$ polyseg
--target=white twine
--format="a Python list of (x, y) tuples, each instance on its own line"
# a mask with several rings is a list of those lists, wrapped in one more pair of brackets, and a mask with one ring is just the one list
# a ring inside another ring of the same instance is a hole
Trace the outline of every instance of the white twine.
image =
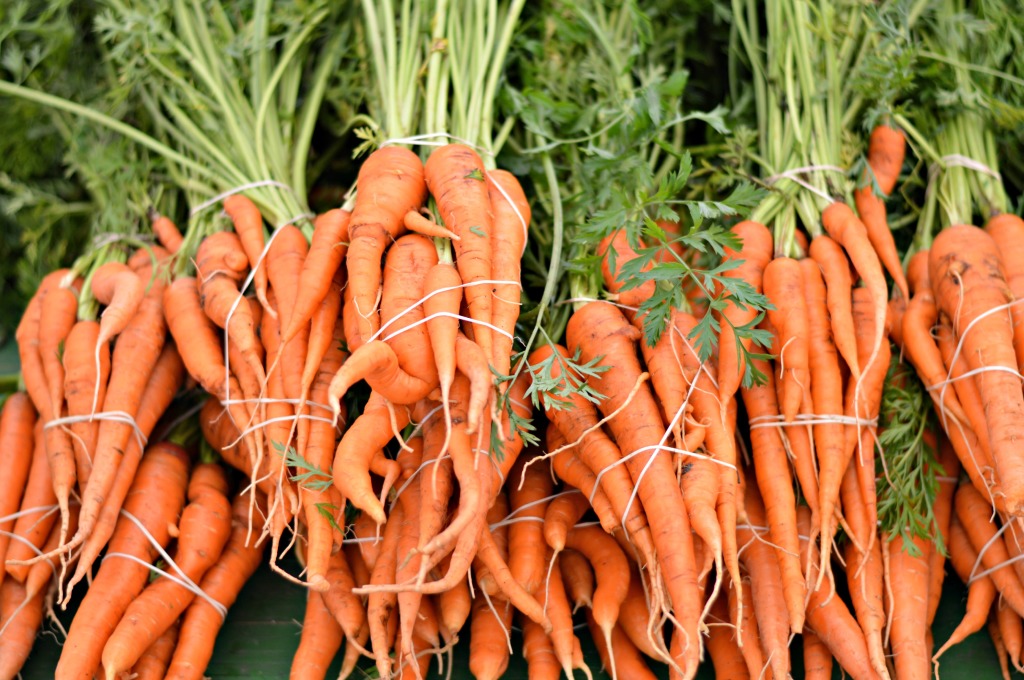
[(791, 169), (781, 173), (766, 178), (766, 183), (773, 184), (782, 179), (786, 179), (790, 180), (829, 202), (833, 202), (832, 197), (814, 187), (799, 177), (798, 175), (810, 172), (836, 172), (845, 176), (846, 172), (843, 168), (832, 165), (811, 165)]
[(431, 141), (434, 140), (452, 140), (472, 148), (479, 153), (490, 156), (495, 155), (491, 151), (473, 143), (461, 137), (445, 132), (432, 132), (403, 137), (390, 138), (381, 143), (378, 148), (383, 148), (393, 145), (424, 146), (445, 146), (448, 142), (442, 141)]
[(38, 506), (26, 509), (10, 514), (6, 516), (0, 517), (0, 524), (15, 520), (21, 517), (39, 512), (46, 512), (45, 517), (59, 509), (59, 505), (48, 505), (44, 506)]
[(43, 428), (45, 430), (64, 425), (77, 423), (90, 422), (97, 420), (105, 420), (122, 423), (130, 426), (133, 430), (140, 448), (144, 449), (147, 442), (147, 438), (142, 431), (131, 414), (123, 411), (110, 411), (78, 416), (68, 416), (51, 420), (46, 423)]
[(510, 333), (489, 323), (458, 314), (449, 312), (442, 311), (430, 315), (407, 326), (384, 338), (386, 342), (405, 332), (436, 318), (443, 317), (454, 318), (465, 322), (484, 326), (505, 337), (511, 341), (515, 340), (514, 336)]
[[(487, 279), (467, 283), (463, 283), (457, 286), (450, 286), (437, 289), (429, 293), (407, 308), (396, 315), (383, 325), (373, 334), (369, 338), (367, 342), (371, 342), (378, 339), (384, 332), (387, 328), (404, 316), (410, 313), (433, 297), (440, 294), (478, 285), (512, 285), (521, 286), (520, 282), (509, 280), (496, 280)], [(386, 337), (385, 340), (389, 340), (399, 333), (407, 329), (403, 329), (390, 336)], [(406, 328), (411, 328), (426, 320), (425, 319)], [(495, 329), (507, 336), (509, 335), (503, 331)], [(434, 315), (428, 318), (434, 318)]]
[(1024, 376), (1018, 370), (1005, 366), (994, 365), (992, 366), (985, 366), (970, 370), (958, 376), (948, 378), (930, 385), (927, 389), (931, 391), (944, 387), (944, 386), (976, 375), (988, 371), (995, 371), (1008, 373), (1019, 379), (1024, 380)]
[(878, 423), (878, 418), (864, 419), (844, 415), (832, 414), (825, 415), (813, 414), (798, 414), (792, 422), (786, 422), (783, 415), (769, 415), (759, 416), (749, 420), (750, 429), (769, 427), (784, 427), (835, 424), (849, 425), (861, 427), (875, 427)]
[(520, 521), (539, 521), (543, 522), (543, 517), (516, 517), (517, 514), (532, 507), (549, 502), (560, 497), (578, 493), (583, 493), (578, 489), (573, 488), (532, 501), (516, 508), (501, 520), (489, 526), (493, 530), (502, 526)]
[(248, 190), (267, 186), (271, 186), (284, 189), (288, 191), (294, 195), (294, 191), (290, 186), (274, 180), (266, 179), (241, 185), (228, 190), (192, 208), (189, 213), (189, 219), (231, 196)]
[(639, 311), (639, 307), (630, 306), (611, 300), (586, 297), (573, 297), (554, 303), (553, 306), (560, 306), (565, 304), (569, 304), (577, 302), (603, 302), (619, 308), (635, 312)]
[(275, 399), (269, 398), (257, 398), (253, 399), (235, 399), (223, 400), (219, 402), (222, 406), (226, 406), (242, 404), (275, 404), (280, 403), (292, 405), (297, 405), (301, 404), (321, 409), (327, 411), (332, 411), (331, 406), (308, 400), (304, 400), (285, 398), (279, 398)]
[(108, 553), (103, 560), (113, 557), (118, 557), (130, 559), (169, 579), (190, 591), (195, 595), (204, 599), (220, 614), (222, 619), (226, 618), (227, 608), (204, 591), (185, 574), (143, 524), (131, 513), (123, 508), (120, 513), (134, 523), (157, 551), (160, 556), (175, 573), (177, 577), (133, 555), (125, 553)]
[(1024, 554), (1019, 555), (1003, 563), (997, 565), (980, 573), (977, 573), (978, 568), (982, 565), (984, 555), (990, 547), (1000, 540), (1001, 536), (1012, 524), (1012, 522), (1005, 522), (985, 544), (979, 552), (971, 571), (967, 583), (968, 587), (979, 579), (989, 575), (1023, 557)]
[(334, 419), (308, 414), (281, 416), (269, 419), (249, 427), (242, 431), (236, 439), (223, 447), (223, 451), (236, 446), (251, 433), (261, 429), (265, 426), (273, 423), (294, 421), (298, 419), (323, 422), (331, 425), (335, 425)]
[(393, 509), (399, 498), (408, 486), (412, 483), (419, 473), (429, 466), (439, 463), (439, 461), (452, 458), (447, 453), (437, 458), (432, 458), (422, 462), (410, 476), (397, 490), (394, 497), (390, 503), (389, 507)]
[(973, 170), (980, 173), (988, 175), (996, 179), (1001, 179), (1001, 175), (984, 164), (969, 157), (959, 154), (950, 154), (940, 158), (945, 167), (962, 167)]

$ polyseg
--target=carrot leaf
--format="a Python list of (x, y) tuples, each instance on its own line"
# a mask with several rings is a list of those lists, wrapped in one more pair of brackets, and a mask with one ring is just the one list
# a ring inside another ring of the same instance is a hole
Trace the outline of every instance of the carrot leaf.
[(303, 471), (290, 476), (291, 480), (313, 491), (324, 491), (333, 484), (331, 474), (322, 470), (305, 459), (292, 447), (288, 447), (286, 452), (282, 444), (276, 441), (272, 441), (273, 447), (279, 452), (284, 452), (286, 465)]

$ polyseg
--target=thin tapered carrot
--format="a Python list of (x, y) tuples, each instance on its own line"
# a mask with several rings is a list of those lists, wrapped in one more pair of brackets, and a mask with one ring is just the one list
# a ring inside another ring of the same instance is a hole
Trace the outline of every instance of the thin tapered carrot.
[(664, 651), (658, 647), (663, 645), (659, 635), (651, 630), (651, 604), (643, 586), (641, 574), (635, 569), (631, 569), (629, 588), (627, 595), (620, 608), (618, 624), (637, 648), (652, 659), (664, 660)]
[[(728, 591), (729, 620), (736, 629), (737, 643), (742, 640), (740, 649), (750, 677), (760, 677), (762, 673), (769, 674), (771, 670), (766, 663), (761, 646), (758, 642), (759, 634), (757, 622), (753, 608), (749, 604), (752, 600), (749, 579), (742, 582), (739, 588), (729, 584)], [(740, 611), (741, 602), (747, 603)]]
[(428, 331), (424, 323), (419, 323), (425, 316), (421, 302), (425, 293), (427, 274), (438, 262), (437, 252), (432, 241), (426, 237), (410, 234), (397, 239), (388, 251), (385, 262), (383, 278), (383, 291), (380, 304), (381, 322), (386, 328), (382, 334), (394, 351), (402, 368), (411, 375), (432, 386), (437, 386), (438, 373), (435, 365)]
[[(552, 629), (549, 634), (556, 657), (566, 675), (572, 677), (572, 668), (585, 668), (578, 640), (574, 634), (570, 606), (561, 577), (561, 572), (556, 564), (540, 595), (542, 604), (552, 623)], [(553, 556), (550, 551), (546, 551), (545, 562), (558, 558)]]
[(418, 548), (421, 548), (440, 531), (445, 521), (452, 493), (452, 463), (450, 457), (441, 458), (441, 452), (446, 435), (443, 419), (440, 414), (440, 407), (433, 402), (423, 401), (414, 409), (413, 418), (422, 425), (424, 434), (423, 470), (419, 473), (425, 476), (425, 482), (420, 484), (420, 494), (421, 506), (418, 512), (420, 523)]
[(858, 380), (862, 369), (859, 362), (856, 348), (851, 300), (851, 294), (853, 283), (850, 271), (850, 264), (840, 244), (828, 235), (819, 235), (810, 244), (809, 255), (819, 266), (826, 285), (828, 307), (833, 338), (838, 352), (842, 357), (851, 372), (853, 380)]
[[(438, 608), (441, 613), (441, 623), (442, 631), (450, 638), (460, 632), (471, 615), (472, 601), (468, 579), (460, 579), (453, 587), (437, 595)], [(449, 562), (447, 558), (440, 563), (442, 571), (447, 572), (449, 568)], [(543, 633), (543, 627), (537, 626)]]
[(884, 677), (887, 673), (883, 636), (886, 623), (886, 611), (883, 599), (884, 586), (883, 558), (879, 541), (871, 535), (876, 531), (868, 522), (868, 515), (865, 510), (857, 477), (857, 466), (852, 460), (842, 480), (841, 494), (844, 516), (854, 535), (845, 547), (846, 573), (854, 612), (863, 634), (872, 666), (879, 675)]
[[(781, 576), (780, 582), (784, 592), (789, 624), (793, 633), (799, 633), (803, 625), (806, 590), (799, 558), (799, 540), (796, 525), (796, 502), (788, 466), (787, 454), (779, 429), (773, 421), (781, 413), (776, 397), (773, 373), (764, 360), (755, 360), (754, 365), (766, 375), (766, 381), (763, 385), (742, 389), (742, 396), (750, 419), (764, 419), (764, 423), (751, 428), (751, 442), (757, 485), (764, 497), (767, 510), (767, 523), (758, 526), (768, 526), (771, 542), (777, 547), (774, 551)], [(764, 544), (754, 541), (759, 544), (750, 548), (760, 553), (771, 554)], [(750, 541), (751, 535), (748, 531), (746, 540), (738, 536), (737, 541)], [(781, 671), (782, 665), (772, 668), (777, 675)]]
[[(108, 345), (98, 345), (100, 326), (96, 321), (82, 321), (76, 323), (65, 344), (63, 360), (65, 368), (65, 381), (64, 390), (69, 417), (89, 416), (93, 411), (95, 403), (102, 403), (105, 396), (110, 366), (110, 354)], [(99, 420), (69, 423), (75, 455), (78, 484), (84, 489), (89, 479), (99, 426)], [(98, 368), (94, 362), (94, 356), (99, 357)]]
[[(790, 668), (788, 645), (789, 630), (793, 627), (787, 614), (788, 606), (785, 601), (785, 578), (778, 560), (772, 557), (779, 552), (755, 534), (755, 530), (742, 525), (737, 527), (737, 538), (741, 548), (741, 560), (749, 575), (751, 586), (751, 602), (757, 622), (763, 654), (775, 677), (788, 678)], [(755, 484), (749, 483), (745, 486), (744, 508), (750, 522), (758, 527), (772, 526), (772, 520), (767, 516)], [(754, 640), (745, 640), (743, 644), (751, 644)]]
[[(634, 487), (626, 467), (618, 463), (623, 455), (616, 444), (598, 424), (600, 418), (593, 404), (571, 389), (563, 398), (571, 403), (571, 408), (558, 408), (552, 405), (546, 406), (545, 411), (554, 428), (570, 442), (580, 442), (576, 448), (579, 458), (596, 474), (602, 475), (599, 485), (603, 489), (620, 521), (633, 540), (645, 563), (654, 564), (654, 544), (641, 503), (628, 504)], [(550, 372), (553, 379), (567, 381), (567, 387), (579, 384), (581, 377), (562, 371), (569, 356), (568, 351), (560, 345), (550, 344), (533, 351), (528, 359), (535, 366), (543, 362), (556, 352), (563, 358), (552, 361)]]
[(979, 631), (985, 626), (989, 612), (998, 595), (995, 584), (989, 576), (971, 579), (977, 560), (977, 553), (956, 514), (951, 519), (948, 546), (951, 562), (961, 581), (967, 585), (968, 591), (965, 614), (946, 642), (934, 653), (932, 660), (938, 667), (938, 659), (953, 646), (961, 642), (971, 635)]
[[(697, 665), (699, 658), (697, 630), (701, 607), (697, 586), (697, 572), (689, 524), (678, 483), (674, 476), (670, 457), (649, 447), (660, 446), (664, 440), (664, 428), (652, 395), (645, 385), (641, 385), (628, 406), (609, 420), (609, 427), (620, 448), (631, 453), (647, 450), (630, 458), (625, 464), (638, 488), (637, 497), (645, 507), (665, 585), (676, 614), (690, 641), (683, 670), (687, 674)], [(591, 301), (576, 311), (566, 327), (570, 348), (579, 348), (583, 361), (591, 361), (602, 355), (618, 368), (592, 379), (594, 389), (605, 397), (598, 406), (606, 416), (615, 413), (629, 395), (641, 372), (634, 344), (640, 334), (612, 304)]]
[(986, 571), (995, 569), (989, 575), (999, 590), (1001, 597), (1018, 613), (1024, 609), (1024, 588), (1011, 566), (1007, 564), (1009, 556), (1002, 536), (996, 534), (996, 527), (989, 522), (990, 506), (981, 494), (971, 485), (961, 485), (956, 492), (954, 503), (957, 516), (970, 539), (971, 544), (981, 555), (981, 563)]
[(548, 503), (544, 518), (544, 535), (547, 545), (557, 553), (566, 548), (567, 535), (572, 529), (590, 509), (589, 502), (584, 494), (575, 492), (568, 492), (557, 496)]
[[(187, 491), (188, 502), (181, 515), (175, 560), (178, 568), (191, 581), (198, 582), (219, 557), (231, 533), (231, 510), (227, 495), (227, 480), (223, 467), (207, 463), (196, 467), (192, 474)], [(159, 578), (143, 591), (129, 606), (119, 624), (111, 634), (103, 649), (102, 664), (108, 680), (113, 680), (119, 673), (130, 669), (142, 655), (179, 616), (195, 597), (195, 593), (171, 579)]]
[(938, 470), (936, 469), (938, 488), (933, 507), (935, 525), (941, 537), (945, 552), (938, 550), (936, 545), (930, 546), (929, 564), (930, 574), (929, 597), (927, 624), (930, 629), (936, 615), (941, 597), (945, 573), (946, 556), (948, 552), (950, 525), (953, 513), (953, 500), (960, 472), (960, 464), (948, 439), (940, 433), (937, 451)]
[(509, 375), (513, 343), (512, 338), (520, 310), (520, 299), (521, 259), (525, 246), (531, 221), (531, 210), (523, 189), (517, 178), (505, 170), (498, 169), (487, 172), (487, 188), (494, 217), (491, 238), (492, 264), (492, 279), (505, 282), (493, 285), (492, 322), (495, 327), (510, 335), (496, 333), (493, 338), (493, 357), (491, 361), (499, 375)]
[[(424, 296), (423, 311), (426, 319), (430, 319), (426, 323), (438, 377), (445, 422), (447, 431), (451, 432), (450, 393), (455, 376), (457, 364), (457, 353), (455, 349), (460, 327), (458, 316), (463, 298), (462, 280), (456, 268), (449, 262), (440, 262), (429, 271), (424, 286)], [(440, 453), (445, 453), (447, 446), (447, 437)]]
[(563, 583), (573, 607), (573, 614), (582, 607), (592, 608), (593, 604), (593, 597), (595, 585), (593, 571), (587, 558), (575, 550), (565, 549), (559, 553), (558, 565), (562, 572)]
[(325, 578), (329, 587), (321, 593), (325, 606), (332, 613), (348, 640), (357, 640), (367, 628), (366, 610), (359, 598), (352, 591), (356, 582), (345, 551), (339, 551), (331, 555)]
[[(488, 577), (493, 580), (495, 592), (490, 595), (507, 601), (518, 610), (548, 630), (552, 627), (541, 604), (520, 584), (512, 576), (495, 536), (489, 528), (485, 526), (480, 536), (480, 544), (476, 556), (482, 567), (486, 567)], [(481, 568), (476, 571), (482, 589), (487, 592), (483, 582), (484, 575)]]
[[(380, 501), (373, 492), (369, 472), (370, 462), (375, 452), (379, 450), (394, 437), (391, 414), (382, 397), (374, 393), (361, 414), (351, 425), (338, 444), (333, 463), (334, 484), (348, 501), (366, 513), (378, 524), (383, 524), (386, 518)], [(409, 411), (402, 407), (394, 407), (395, 427), (402, 429), (409, 421)]]
[[(286, 225), (280, 228), (269, 248), (267, 256), (267, 272), (281, 318), (279, 324), (282, 337), (290, 322), (299, 292), (303, 262), (307, 259), (309, 244), (299, 229), (293, 225)], [(289, 343), (281, 343), (281, 362), (286, 395), (291, 399), (297, 399), (301, 390), (300, 382), (302, 366), (305, 358), (309, 327), (303, 322)]]
[(715, 677), (724, 680), (747, 680), (751, 677), (742, 651), (738, 645), (736, 636), (729, 623), (728, 599), (723, 595), (719, 595), (710, 609), (710, 613), (714, 620), (708, 625), (709, 631), (706, 644), (709, 655), (714, 668)]
[(115, 262), (110, 262), (101, 266), (92, 274), (91, 289), (96, 300), (106, 306), (101, 316), (97, 345), (103, 345), (123, 331), (137, 311), (145, 293), (145, 281), (125, 265)]
[(901, 293), (903, 299), (909, 299), (908, 286), (893, 237), (888, 224), (884, 199), (875, 193), (872, 179), (876, 181), (881, 192), (887, 196), (893, 191), (903, 164), (906, 142), (902, 132), (883, 123), (875, 127), (870, 137), (867, 161), (873, 177), (864, 177), (865, 186), (855, 189), (854, 196), (857, 211), (873, 247)]
[(203, 279), (200, 288), (200, 298), (203, 311), (213, 322), (226, 331), (227, 342), (236, 348), (245, 362), (241, 365), (233, 361), (231, 368), (238, 380), (247, 399), (258, 399), (266, 377), (258, 346), (260, 342), (250, 307), (240, 293), (236, 282), (224, 275), (214, 275)]
[(236, 232), (253, 273), (253, 284), (257, 297), (268, 313), (275, 314), (270, 308), (266, 295), (268, 283), (266, 258), (260, 259), (265, 247), (263, 219), (258, 207), (248, 198), (241, 194), (236, 194), (224, 199), (224, 211), (231, 219)]
[(989, 634), (996, 651), (997, 658), (1000, 664), (1002, 676), (1005, 680), (1009, 680), (1010, 676), (1009, 665), (1007, 659), (1007, 650), (997, 623), (995, 611), (991, 611), (988, 618), (987, 625)]
[(680, 481), (683, 497), (689, 517), (695, 533), (709, 546), (700, 573), (704, 574), (714, 566), (716, 556), (721, 551), (722, 541), (721, 529), (716, 512), (716, 506), (719, 493), (721, 473), (715, 461), (709, 457), (699, 455), (690, 457), (683, 463)]
[[(225, 607), (230, 608), (245, 584), (260, 564), (265, 545), (247, 541), (250, 505), (248, 494), (238, 494), (232, 502), (232, 524), (231, 535), (218, 561), (207, 571), (199, 585), (206, 594)], [(198, 680), (203, 677), (213, 653), (215, 639), (224, 621), (219, 612), (202, 597), (193, 601), (182, 618), (178, 644), (166, 676), (167, 680)], [(259, 497), (255, 503), (263, 509), (266, 503)]]
[(805, 677), (810, 680), (831, 680), (833, 671), (833, 657), (830, 651), (812, 630), (805, 630), (803, 634), (803, 650)]
[(427, 193), (422, 162), (412, 151), (399, 147), (390, 146), (379, 149), (366, 158), (358, 171), (356, 200), (349, 224), (350, 245), (346, 257), (346, 263), (353, 292), (352, 308), (358, 323), (354, 333), (347, 334), (352, 350), (358, 349), (380, 326), (377, 300), (381, 284), (381, 260), (389, 241), (399, 236), (404, 227), (402, 218), (411, 210), (417, 210), (425, 201)]
[(175, 622), (156, 640), (131, 669), (132, 680), (163, 680), (166, 670), (175, 649), (180, 628), (179, 623)]
[(184, 504), (188, 473), (188, 457), (184, 450), (172, 444), (162, 443), (150, 447), (141, 464), (134, 484), (125, 502), (125, 511), (135, 517), (148, 532), (149, 538), (127, 515), (121, 518), (108, 546), (108, 555), (123, 553), (142, 559), (142, 565), (123, 557), (112, 557), (105, 561), (94, 579), (72, 623), (56, 669), (56, 678), (91, 680), (99, 668), (103, 647), (126, 609), (147, 583), (150, 572), (148, 566), (158, 554), (149, 537), (164, 546), (170, 540), (169, 528), (176, 523), (179, 512)]
[[(139, 439), (133, 436), (129, 440), (116, 472), (113, 483), (102, 506), (93, 528), (82, 545), (75, 571), (66, 588), (69, 598), (74, 585), (91, 572), (92, 566), (114, 532), (122, 506), (131, 488), (143, 454), (143, 447)], [(184, 366), (172, 342), (164, 346), (156, 363), (138, 405), (136, 422), (144, 437), (148, 437), (158, 421), (165, 412), (184, 381)]]
[(156, 214), (153, 218), (151, 228), (158, 242), (172, 255), (177, 253), (181, 246), (183, 241), (183, 237), (180, 231), (171, 219), (163, 215)]
[[(1024, 259), (1024, 255), (1021, 251), (1024, 235), (1024, 221), (1019, 217), (1011, 213), (1003, 213), (990, 218), (985, 226), (985, 230), (993, 239), (998, 247), (1007, 282), (1015, 300), (1024, 297), (1024, 268), (1021, 264)], [(1024, 366), (1024, 308), (1015, 304), (1010, 310), (1013, 326), (1013, 341), (1018, 367)]]
[[(718, 359), (719, 397), (725, 407), (738, 390), (748, 368), (743, 357), (743, 350), (752, 351), (752, 341), (747, 338), (740, 340), (734, 329), (749, 325), (758, 315), (751, 306), (738, 304), (730, 298), (726, 298), (726, 305), (722, 312)], [(773, 256), (773, 240), (771, 232), (762, 224), (746, 220), (735, 225), (731, 232), (742, 241), (739, 251), (727, 247), (723, 259), (727, 261), (742, 261), (739, 266), (724, 272), (722, 276), (746, 282), (757, 294), (762, 292), (763, 271)]]
[[(486, 180), (486, 171), (482, 159), (471, 147), (461, 144), (448, 144), (434, 149), (424, 166), (424, 175), (426, 184), (435, 201), (444, 224), (460, 237), (452, 243), (460, 276), (466, 284), (492, 279), (492, 254), (493, 216)], [(489, 358), (493, 356), (492, 334), (489, 326), (492, 315), (492, 291), (489, 285), (468, 285), (464, 292), (470, 315), (475, 322), (473, 330), (474, 338)]]
[(197, 277), (202, 281), (215, 276), (226, 276), (239, 285), (245, 277), (249, 264), (241, 242), (236, 234), (228, 231), (222, 231), (210, 234), (204, 238), (197, 248), (195, 256), (195, 262)]
[(64, 371), (61, 359), (63, 352), (63, 346), (77, 319), (78, 295), (71, 285), (64, 281), (44, 296), (42, 300), (39, 333), (39, 351), (47, 383), (50, 401), (55, 417), (59, 416), (64, 397), (63, 393)]
[(4, 633), (0, 636), (0, 677), (4, 680), (13, 680), (18, 677), (31, 652), (38, 632), (43, 622), (45, 593), (41, 591), (31, 598), (26, 600), (25, 587), (13, 579), (7, 579), (0, 587), (0, 623)]
[(764, 268), (763, 283), (765, 295), (774, 307), (767, 312), (769, 321), (777, 332), (775, 352), (779, 368), (779, 379), (783, 384), (783, 397), (780, 403), (780, 411), (786, 422), (792, 422), (799, 411), (803, 393), (809, 384), (808, 325), (808, 313), (804, 295), (803, 270), (796, 259), (785, 257), (776, 257)]
[(592, 507), (604, 530), (611, 533), (620, 527), (620, 517), (615, 512), (603, 489), (597, 485), (597, 478), (576, 454), (577, 447), (569, 446), (564, 437), (556, 428), (550, 427), (546, 432), (548, 451), (559, 451), (551, 460), (551, 468), (557, 477), (567, 485), (580, 491)]
[(37, 424), (30, 467), (21, 499), (21, 507), (23, 511), (33, 510), (23, 514), (15, 520), (12, 536), (6, 552), (6, 573), (20, 583), (24, 582), (30, 567), (25, 561), (37, 555), (37, 549), (42, 547), (58, 517), (52, 509), (57, 500), (52, 481), (50, 466), (48, 461), (42, 423)]
[(997, 602), (994, 609), (997, 623), (1010, 663), (1019, 670), (1021, 650), (1024, 645), (1024, 630), (1022, 624), (1021, 617), (1003, 602)]
[(639, 651), (618, 625), (613, 626), (610, 635), (610, 646), (602, 637), (602, 630), (592, 613), (588, 610), (587, 615), (588, 628), (601, 659), (603, 668), (614, 678), (645, 680), (654, 680), (655, 676), (648, 667)]
[(521, 621), (523, 636), (523, 643), (522, 654), (527, 663), (528, 673), (529, 678), (536, 680), (559, 680), (562, 670), (553, 650), (551, 640), (541, 627), (525, 617)]
[(514, 547), (509, 553), (508, 563), (512, 576), (532, 595), (543, 585), (547, 565), (542, 562), (543, 552), (535, 548), (543, 543), (543, 519), (553, 487), (550, 476), (539, 464), (526, 467), (526, 478), (522, 484), (517, 484), (526, 459), (521, 459), (512, 470), (510, 479), (515, 481), (509, 488), (509, 499), (512, 513), (517, 521), (509, 525), (509, 544)]
[[(377, 668), (382, 678), (390, 677), (392, 662), (389, 656), (388, 631), (389, 623), (397, 603), (397, 593), (376, 591), (369, 594), (367, 606), (367, 619), (369, 627), (371, 644)], [(395, 580), (395, 572), (397, 564), (397, 543), (403, 524), (413, 520), (404, 516), (403, 506), (400, 504), (392, 510), (391, 515), (383, 530), (380, 553), (371, 571), (370, 585), (393, 584)]]
[[(840, 666), (855, 679), (873, 679), (879, 677), (870, 664), (864, 636), (855, 619), (843, 601), (829, 592), (828, 584), (824, 584), (810, 592), (807, 608), (806, 624), (829, 649)], [(805, 539), (810, 529), (810, 514), (807, 508), (798, 508), (798, 524), (801, 535), (802, 562), (809, 565), (808, 582), (812, 584), (818, 581), (817, 571), (819, 562), (816, 545)]]
[[(420, 522), (415, 519), (420, 507), (421, 477), (412, 477), (422, 462), (424, 439), (421, 435), (407, 440), (408, 447), (399, 452), (397, 459), (401, 468), (402, 492), (396, 501), (402, 504), (408, 521), (403, 522), (396, 548), (398, 555), (407, 557), (401, 558), (396, 567), (395, 582), (399, 583), (414, 580), (419, 572), (421, 557), (416, 552), (419, 542)], [(416, 625), (429, 607), (429, 599), (425, 605), (423, 595), (412, 589), (397, 595), (400, 646), (397, 655), (403, 664), (409, 664), (415, 672), (418, 668), (415, 659), (414, 641)]]
[[(948, 375), (950, 381), (933, 392), (950, 394), (954, 393), (967, 418), (960, 425), (970, 427), (977, 439), (981, 448), (980, 454), (987, 463), (992, 464), (992, 448), (987, 425), (984, 403), (980, 389), (981, 385), (977, 380), (964, 378), (970, 369), (964, 353), (957, 354), (958, 340), (948, 319), (944, 316), (931, 331), (941, 353), (943, 362), (949, 367), (943, 374), (943, 383)], [(948, 430), (958, 426), (946, 422)]]
[(931, 675), (931, 660), (926, 636), (927, 628), (928, 591), (930, 580), (928, 570), (928, 541), (915, 536), (913, 544), (916, 554), (912, 554), (900, 538), (883, 536), (884, 547), (889, 553), (889, 592), (894, 593), (890, 606), (890, 645), (894, 658), (897, 678), (917, 678), (928, 679)]
[[(17, 392), (7, 398), (0, 413), (0, 469), (4, 470), (3, 485), (0, 491), (0, 517), (7, 517), (17, 512), (22, 506), (22, 497), (25, 491), (32, 464), (36, 437), (41, 435), (41, 427), (36, 426), (36, 413), (29, 396), (23, 392)], [(0, 521), (0, 585), (7, 571), (3, 568), (11, 539), (8, 533), (14, 529), (14, 520)]]
[(457, 242), (460, 238), (456, 233), (436, 223), (429, 217), (418, 211), (409, 211), (403, 218), (403, 224), (406, 229), (418, 235), (435, 238), (447, 238)]
[(333, 279), (347, 253), (348, 229), (351, 213), (342, 209), (333, 209), (318, 216), (314, 222), (314, 228), (309, 250), (302, 264), (295, 299), (282, 338), (283, 344), (288, 344), (299, 332), (301, 327), (310, 321), (328, 294)]
[[(983, 230), (966, 225), (944, 228), (934, 239), (929, 258), (929, 274), (940, 310), (955, 321), (955, 329), (971, 369), (997, 366), (1017, 371), (1017, 363), (1013, 348), (1013, 330), (1009, 313), (991, 313), (994, 309), (1011, 301), (1012, 296), (1001, 269), (998, 249), (993, 239)], [(1024, 507), (1024, 463), (1015, 452), (1015, 441), (1023, 436), (1024, 400), (1016, 377), (1001, 370), (985, 370), (974, 377), (982, 396), (993, 459), (1001, 485), (1007, 511), (1016, 516)]]
[(508, 667), (510, 651), (505, 639), (511, 626), (513, 609), (509, 603), (501, 600), (487, 600), (480, 595), (474, 600), (470, 626), (469, 669), (475, 679), (482, 680), (497, 680), (503, 676)]

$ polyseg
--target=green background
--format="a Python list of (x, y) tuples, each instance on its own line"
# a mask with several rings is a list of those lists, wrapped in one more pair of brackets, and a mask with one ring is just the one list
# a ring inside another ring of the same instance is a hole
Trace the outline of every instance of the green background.
[[(247, 584), (230, 612), (217, 640), (215, 654), (206, 675), (216, 679), (271, 679), (288, 678), (291, 658), (298, 646), (304, 609), (304, 589), (275, 576), (265, 564)], [(948, 652), (941, 660), (941, 672), (943, 678), (999, 678), (1001, 673), (995, 651), (987, 632), (983, 630)], [(946, 640), (964, 615), (966, 591), (954, 574), (949, 573), (946, 578), (942, 600), (933, 631), (937, 645)], [(60, 650), (60, 644), (53, 625), (47, 623), (23, 672), (24, 680), (52, 680)], [(511, 680), (527, 678), (526, 664), (518, 653), (521, 648), (521, 638), (513, 632), (513, 647), (516, 651), (505, 677)], [(600, 662), (585, 627), (577, 632), (582, 643), (587, 662), (596, 677), (610, 677), (599, 672)], [(456, 648), (453, 677), (457, 680), (468, 678), (468, 637)], [(17, 371), (17, 352), (13, 343), (9, 343), (0, 349), (0, 376)], [(76, 605), (85, 592), (80, 587), (67, 612), (57, 612), (65, 628), (69, 626)], [(795, 642), (792, 650), (793, 678), (803, 676), (799, 644)], [(715, 677), (709, 660), (702, 667), (698, 677), (708, 680)], [(666, 667), (658, 665), (654, 670), (659, 677), (667, 677)], [(341, 655), (327, 677), (336, 677)], [(284, 565), (294, 573), (299, 569), (293, 561)], [(357, 670), (353, 678), (367, 677), (365, 671)], [(368, 670), (373, 664), (368, 660), (362, 667)], [(833, 677), (841, 678), (837, 665)]]

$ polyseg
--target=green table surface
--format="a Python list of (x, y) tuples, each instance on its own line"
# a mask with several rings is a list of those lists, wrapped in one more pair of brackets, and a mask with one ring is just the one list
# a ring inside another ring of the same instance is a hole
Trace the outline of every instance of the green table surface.
[[(275, 576), (265, 564), (247, 584), (230, 612), (217, 640), (214, 656), (206, 675), (216, 679), (272, 679), (288, 677), (292, 655), (298, 646), (304, 609), (304, 589)], [(948, 652), (941, 660), (941, 673), (944, 678), (998, 678), (1000, 674), (996, 653), (987, 632), (982, 630)], [(46, 623), (23, 673), (24, 680), (49, 680), (53, 678), (62, 639), (56, 626)], [(941, 603), (933, 630), (935, 640), (939, 643), (947, 639), (964, 614), (966, 590), (951, 572), (946, 579)], [(514, 680), (527, 678), (526, 665), (521, 655), (521, 636), (513, 630), (512, 646), (515, 651), (505, 677)], [(455, 652), (452, 677), (456, 680), (468, 679), (468, 630)], [(578, 632), (588, 664), (597, 677), (611, 677), (599, 672), (600, 662), (584, 625)], [(0, 348), (0, 376), (17, 370), (17, 352), (12, 342)], [(86, 590), (80, 586), (67, 612), (57, 612), (62, 625), (68, 628), (75, 608)], [(792, 649), (793, 678), (803, 677), (800, 648), (797, 640)], [(702, 667), (698, 677), (707, 680), (715, 677), (709, 660)], [(365, 678), (373, 663), (368, 661), (353, 677)], [(666, 667), (658, 665), (654, 670), (659, 677), (667, 677)], [(293, 561), (286, 561), (285, 566), (295, 573), (299, 566)], [(328, 677), (336, 677), (340, 657)], [(834, 678), (842, 677), (837, 665)]]

